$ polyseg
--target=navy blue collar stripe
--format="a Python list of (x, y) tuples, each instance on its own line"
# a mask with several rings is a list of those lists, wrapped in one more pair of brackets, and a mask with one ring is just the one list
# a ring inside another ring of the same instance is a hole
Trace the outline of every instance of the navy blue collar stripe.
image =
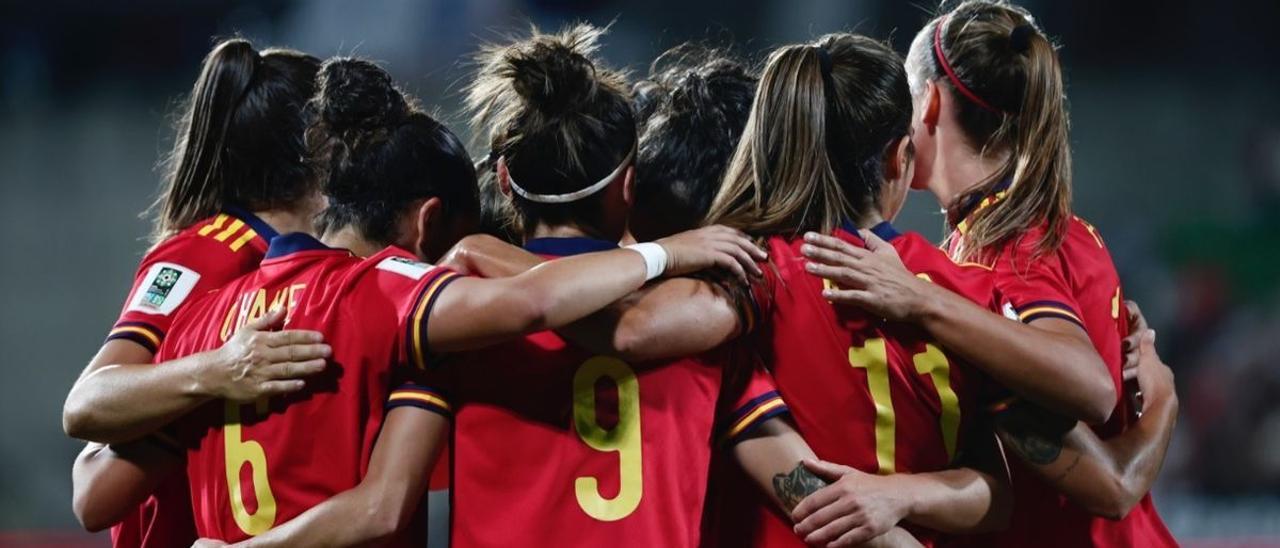
[(304, 251), (325, 250), (336, 250), (327, 246), (308, 234), (297, 232), (283, 235), (271, 239), (265, 258), (270, 259)]
[(526, 250), (536, 254), (555, 256), (571, 256), (586, 253), (611, 250), (619, 247), (617, 243), (585, 237), (545, 237), (527, 240), (524, 246)]
[[(902, 235), (889, 221), (883, 221), (870, 229), (876, 236), (886, 241), (890, 241)], [(852, 222), (846, 220), (842, 225), (842, 229), (855, 236), (858, 236), (858, 229)]]
[(241, 220), (252, 229), (266, 241), (270, 242), (279, 235), (271, 226), (249, 211), (240, 207), (232, 205), (229, 205), (223, 208), (224, 212)]

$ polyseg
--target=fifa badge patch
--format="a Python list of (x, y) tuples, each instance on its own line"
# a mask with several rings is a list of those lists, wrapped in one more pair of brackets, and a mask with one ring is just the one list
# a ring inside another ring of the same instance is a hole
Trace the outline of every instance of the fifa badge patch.
[(163, 267), (153, 280), (143, 296), (143, 302), (148, 305), (157, 308), (161, 307), (172, 289), (177, 283), (182, 275), (182, 271), (168, 267)]
[(150, 314), (169, 315), (189, 296), (201, 277), (196, 271), (175, 263), (159, 262), (152, 265), (140, 283), (128, 310)]

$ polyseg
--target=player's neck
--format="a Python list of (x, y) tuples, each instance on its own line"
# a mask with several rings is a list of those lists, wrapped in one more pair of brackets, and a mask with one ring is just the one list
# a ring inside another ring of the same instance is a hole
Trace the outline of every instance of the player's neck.
[[(979, 185), (988, 181), (1004, 167), (1007, 161), (1008, 153), (993, 154), (989, 152), (985, 155), (972, 149), (967, 143), (957, 142), (940, 148), (933, 167), (934, 176), (929, 183), (929, 188), (936, 196), (944, 208), (950, 207), (959, 196)], [(960, 135), (951, 135), (951, 139), (960, 139)]]
[(855, 226), (860, 229), (870, 229), (884, 222), (885, 220), (882, 214), (877, 211), (873, 211), (854, 222)]
[(337, 230), (326, 232), (321, 239), (322, 243), (330, 247), (350, 250), (355, 255), (361, 257), (368, 257), (379, 252), (384, 247), (363, 237), (354, 227), (348, 226)]

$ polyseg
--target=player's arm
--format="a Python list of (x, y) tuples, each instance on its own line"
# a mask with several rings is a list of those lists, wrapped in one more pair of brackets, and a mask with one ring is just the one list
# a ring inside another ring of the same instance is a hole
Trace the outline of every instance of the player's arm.
[[(741, 317), (734, 298), (722, 285), (701, 279), (689, 278), (674, 278), (647, 285), (591, 315), (558, 330), (561, 335), (593, 353), (611, 355), (634, 362), (694, 355), (707, 351), (737, 336), (741, 331)], [(445, 265), (489, 278), (515, 276), (543, 263), (540, 257), (490, 236), (468, 236), (454, 248), (444, 261)]]
[(1091, 513), (1112, 519), (1121, 519), (1149, 492), (1163, 464), (1176, 420), (1178, 405), (1172, 373), (1154, 351), (1154, 333), (1147, 331), (1140, 333), (1140, 357), (1137, 364), (1137, 375), (1144, 399), (1143, 413), (1124, 433), (1102, 441), (1087, 425), (1063, 418), (1027, 402), (1016, 402), (996, 417), (998, 431), (1006, 447), (1046, 482)]
[[(831, 488), (829, 481), (814, 471), (815, 455), (806, 442), (781, 415), (767, 420), (735, 441), (731, 449), (732, 455), (753, 482), (769, 497), (776, 507), (796, 521), (802, 502)], [(905, 513), (898, 511), (902, 501), (881, 497), (856, 499), (853, 506), (838, 508), (842, 515), (825, 523), (820, 532), (803, 531), (798, 524), (795, 532), (810, 545), (833, 546), (919, 546), (918, 542), (908, 533), (896, 526)]]
[(263, 534), (234, 545), (240, 547), (290, 547), (294, 546), (333, 547), (376, 545), (392, 538), (409, 524), (427, 489), (430, 472), (433, 468), (449, 428), (448, 419), (440, 414), (413, 407), (395, 407), (389, 411), (374, 446), (367, 473), (359, 485), (335, 496)]
[(162, 446), (157, 440), (145, 439), (119, 445), (108, 446), (95, 443), (89, 443), (77, 458), (73, 466), (73, 510), (81, 525), (90, 532), (100, 531), (116, 524), (150, 496), (163, 479), (174, 473), (181, 473), (183, 459), (173, 449)]
[(812, 262), (806, 265), (808, 272), (835, 282), (841, 288), (824, 291), (824, 295), (833, 302), (861, 307), (889, 319), (919, 324), (951, 352), (981, 367), (997, 381), (1015, 392), (1060, 414), (1091, 423), (1105, 422), (1115, 407), (1116, 388), (1108, 370), (1083, 329), (1073, 322), (1055, 317), (1043, 317), (1026, 324), (1011, 321), (987, 310), (946, 289), (918, 278), (905, 268), (893, 247), (866, 230), (859, 231), (867, 243), (868, 249), (859, 248), (839, 239), (814, 233), (807, 233), (802, 251)]
[[(531, 332), (561, 328), (605, 307), (639, 288), (647, 281), (651, 260), (635, 250), (623, 248), (604, 252), (590, 253), (548, 262), (512, 277), (492, 279), (458, 277), (448, 282), (448, 290), (440, 289), (430, 310), (430, 318), (447, 317), (449, 321), (427, 323), (428, 339), (434, 351), (453, 351), (487, 345)], [(666, 254), (665, 267), (656, 269), (668, 276), (677, 276), (712, 268), (726, 269), (745, 281), (748, 272), (759, 275), (755, 260), (764, 259), (764, 253), (741, 232), (723, 227), (714, 226), (678, 234), (656, 242)]]
[(246, 325), (218, 349), (156, 364), (152, 363), (153, 351), (131, 340), (115, 339), (107, 341), (85, 369), (68, 394), (63, 411), (63, 427), (68, 436), (103, 443), (120, 443), (140, 438), (159, 429), (206, 402), (218, 398), (243, 401), (298, 391), (305, 385), (301, 378), (322, 371), (330, 351), (319, 332), (302, 330), (268, 331), (282, 326), (286, 312), (278, 309)]

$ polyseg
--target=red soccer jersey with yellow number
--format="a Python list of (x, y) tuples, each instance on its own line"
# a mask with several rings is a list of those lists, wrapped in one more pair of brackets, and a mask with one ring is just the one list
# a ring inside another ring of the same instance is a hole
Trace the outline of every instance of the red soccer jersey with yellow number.
[[(452, 499), (452, 547), (459, 548), (482, 546), (603, 546), (672, 547), (697, 546), (711, 454), (716, 445), (730, 443), (786, 409), (763, 372), (736, 381), (724, 366), (727, 351), (661, 363), (629, 364), (614, 358), (592, 355), (571, 346), (552, 332), (540, 332), (513, 343), (448, 357), (419, 393), (444, 395), (454, 412)], [(580, 238), (549, 238), (529, 241), (528, 248), (547, 257), (616, 248), (616, 244)]]
[[(776, 237), (769, 239), (770, 268), (766, 268), (766, 280), (757, 298), (762, 310), (760, 345), (782, 396), (788, 402), (798, 430), (820, 458), (871, 473), (909, 473), (940, 470), (952, 466), (991, 391), (985, 375), (944, 352), (920, 329), (911, 325), (885, 322), (855, 308), (833, 305), (821, 296), (825, 281), (805, 271), (805, 258), (799, 250), (804, 240)], [(792, 523), (761, 496), (752, 494), (740, 474), (724, 469), (726, 489), (713, 521), (717, 546), (805, 546), (792, 530)], [(990, 308), (999, 309), (989, 272), (983, 267), (957, 265), (927, 240), (915, 234), (900, 234), (887, 222), (872, 228), (876, 234), (894, 246), (907, 268), (921, 277)], [(860, 247), (865, 243), (849, 228), (836, 229), (835, 236)], [(918, 529), (911, 531), (928, 546), (940, 537), (935, 532)]]
[[(1134, 413), (1121, 387), (1122, 350), (1121, 341), (1128, 332), (1128, 319), (1117, 272), (1105, 244), (1094, 227), (1074, 215), (1068, 222), (1064, 242), (1054, 253), (1037, 256), (1037, 246), (1045, 234), (1045, 226), (1035, 228), (993, 257), (982, 260), (993, 268), (997, 287), (1021, 320), (1027, 322), (1044, 317), (1063, 319), (1081, 326), (1108, 367), (1117, 391), (1117, 406), (1109, 421), (1094, 430), (1104, 439), (1123, 432)], [(1156, 547), (1177, 545), (1155, 510), (1149, 494), (1123, 519), (1115, 521), (1093, 516), (1038, 479), (1018, 459), (1010, 459), (1016, 504), (1009, 529), (979, 541), (982, 546), (1109, 547)], [(965, 222), (961, 222), (951, 239), (951, 253), (957, 253), (964, 244)], [(1004, 192), (998, 192), (976, 204), (975, 211), (999, 201)]]
[[(234, 543), (269, 530), (333, 496), (358, 485), (365, 473), (393, 386), (412, 380), (423, 368), (422, 324), (436, 295), (458, 275), (446, 269), (415, 262), (409, 253), (391, 247), (363, 261), (344, 250), (329, 248), (303, 233), (276, 237), (258, 270), (208, 295), (179, 316), (160, 352), (161, 359), (182, 356), (219, 346), (242, 325), (281, 305), (289, 309), (286, 328), (319, 330), (334, 350), (326, 371), (308, 379), (304, 391), (251, 404), (211, 403), (182, 421), (179, 434), (189, 448), (187, 473), (198, 535)], [(420, 547), (425, 541), (425, 514), (421, 514), (391, 545)]]
[[(120, 315), (106, 340), (131, 340), (155, 354), (177, 313), (185, 304), (241, 275), (256, 269), (266, 250), (269, 240), (277, 234), (272, 228), (249, 212), (229, 207), (225, 212), (197, 223), (162, 242), (146, 254), (135, 275), (134, 283)], [(153, 495), (110, 531), (115, 548), (138, 548), (186, 546), (195, 540), (185, 478), (176, 476), (162, 482)], [(161, 433), (156, 441), (167, 447), (173, 444)]]

